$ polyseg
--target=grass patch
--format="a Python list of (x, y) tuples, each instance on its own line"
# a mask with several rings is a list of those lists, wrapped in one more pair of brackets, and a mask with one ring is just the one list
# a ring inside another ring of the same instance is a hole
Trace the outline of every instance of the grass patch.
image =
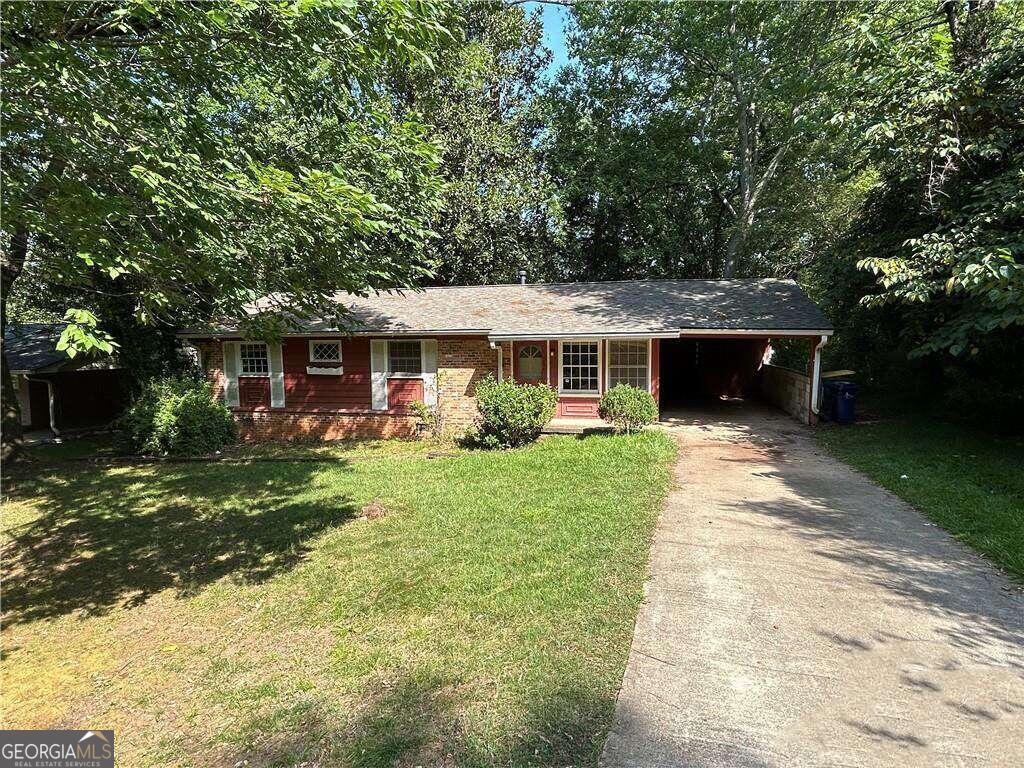
[[(113, 728), (117, 731), (119, 758), (126, 765), (252, 765), (337, 764), (357, 766), (594, 764), (608, 726), (630, 643), (654, 522), (667, 487), (674, 443), (654, 431), (628, 437), (552, 438), (523, 450), (497, 453), (466, 452), (435, 459), (408, 444), (359, 444), (322, 462), (280, 461), (245, 464), (29, 465), (8, 480), (4, 512), (4, 726)], [(368, 504), (388, 510), (377, 520), (361, 516)]]
[(816, 431), (820, 441), (832, 454), (859, 470), (913, 505), (960, 540), (982, 553), (1017, 579), (1024, 581), (1024, 441), (1020, 438), (1001, 438), (971, 431), (964, 426), (923, 418), (913, 418), (854, 425), (849, 427), (826, 426)]

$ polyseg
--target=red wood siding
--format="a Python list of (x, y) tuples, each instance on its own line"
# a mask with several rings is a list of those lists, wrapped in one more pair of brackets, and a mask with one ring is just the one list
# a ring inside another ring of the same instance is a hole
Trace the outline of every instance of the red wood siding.
[(244, 410), (252, 410), (270, 407), (270, 384), (269, 377), (250, 377), (238, 377), (239, 399), (239, 407)]
[(578, 418), (597, 418), (599, 398), (593, 397), (583, 397), (567, 395), (563, 395), (558, 398), (558, 408), (557, 415), (561, 417)]
[(342, 339), (342, 357), (343, 375), (308, 375), (306, 369), (309, 365), (309, 340), (304, 339), (287, 339), (283, 344), (283, 355), (286, 407), (290, 410), (368, 410), (371, 406), (371, 390), (369, 338)]
[(423, 400), (423, 383), (421, 379), (399, 378), (390, 378), (388, 382), (388, 408), (394, 410), (407, 410), (410, 403)]

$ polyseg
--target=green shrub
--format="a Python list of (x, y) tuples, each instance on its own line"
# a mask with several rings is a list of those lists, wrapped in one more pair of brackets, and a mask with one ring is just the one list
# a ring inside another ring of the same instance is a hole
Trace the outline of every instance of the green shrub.
[(510, 380), (498, 382), (489, 376), (476, 386), (476, 398), (481, 417), (478, 427), (468, 438), (469, 442), (485, 448), (511, 448), (521, 446), (537, 439), (543, 428), (554, 415), (557, 403), (557, 395), (551, 387), (543, 384), (518, 384)]
[(219, 450), (235, 440), (235, 424), (228, 409), (214, 399), (209, 383), (186, 377), (170, 377), (155, 380), (147, 384), (120, 421), (122, 448), (134, 453), (183, 456), (208, 454)]
[(436, 439), (441, 439), (443, 435), (443, 421), (440, 409), (435, 406), (432, 407), (421, 401), (414, 401), (409, 404), (410, 408), (419, 417), (421, 431), (429, 432), (432, 437)]
[(631, 433), (657, 421), (658, 414), (657, 405), (652, 395), (648, 392), (626, 384), (619, 384), (606, 392), (599, 401), (599, 415), (605, 420), (611, 423), (618, 432)]

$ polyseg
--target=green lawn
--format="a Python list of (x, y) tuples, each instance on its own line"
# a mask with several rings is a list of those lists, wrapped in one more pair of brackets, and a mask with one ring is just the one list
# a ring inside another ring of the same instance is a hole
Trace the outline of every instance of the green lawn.
[(1024, 438), (1001, 438), (970, 431), (959, 425), (919, 417), (843, 427), (828, 425), (817, 430), (818, 438), (832, 454), (856, 468), (913, 505), (956, 537), (985, 555), (1017, 579), (1024, 581)]
[[(593, 765), (610, 720), (633, 629), (654, 521), (667, 487), (674, 444), (660, 432), (627, 437), (552, 438), (523, 450), (499, 453), (459, 452), (435, 457), (423, 444), (395, 442), (315, 449), (240, 451), (237, 458), (272, 458), (229, 463), (97, 464), (72, 460), (76, 451), (49, 449), (5, 480), (3, 726), (115, 728), (120, 765), (350, 765), (354, 766), (517, 765)], [(371, 502), (384, 516), (370, 520), (361, 513)]]

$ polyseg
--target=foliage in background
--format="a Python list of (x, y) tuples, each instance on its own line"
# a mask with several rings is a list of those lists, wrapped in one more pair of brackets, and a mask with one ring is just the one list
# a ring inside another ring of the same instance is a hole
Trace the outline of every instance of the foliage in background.
[[(857, 43), (857, 85), (860, 96), (841, 117), (857, 124), (867, 137), (871, 160), (883, 177), (875, 194), (886, 203), (865, 208), (866, 227), (898, 235), (880, 251), (862, 253), (860, 265), (877, 275), (881, 290), (866, 297), (867, 306), (928, 304), (928, 317), (914, 352), (920, 354), (947, 350), (954, 356), (977, 353), (986, 336), (1024, 323), (1024, 87), (1024, 18), (1015, 4), (948, 2), (922, 20), (919, 7), (907, 7), (894, 14), (866, 13), (861, 21)], [(900, 221), (892, 211), (904, 211)]]
[(658, 407), (652, 395), (648, 392), (627, 384), (618, 384), (604, 393), (600, 399), (598, 409), (601, 418), (611, 423), (617, 432), (630, 434), (637, 431), (648, 425), (655, 423), (658, 417)]
[[(856, 368), (863, 383), (956, 412), (1024, 413), (1024, 165), (1024, 17), (1013, 3), (942, 2), (681, 4), (668, 2), (577, 3), (572, 7), (571, 63), (548, 85), (542, 75), (549, 59), (536, 13), (502, 1), (455, 5), (416, 2), (199, 4), (124, 2), (108, 4), (4, 4), (3, 9), (3, 309), (19, 319), (60, 319), (70, 307), (91, 313), (75, 332), (82, 346), (115, 342), (141, 380), (176, 368), (172, 327), (220, 313), (237, 316), (252, 297), (271, 291), (296, 314), (322, 313), (326, 294), (336, 289), (510, 281), (525, 267), (532, 280), (796, 276), (839, 328), (825, 352), (827, 367)], [(282, 321), (269, 312), (249, 322), (256, 333), (272, 336)]]
[(409, 105), (422, 113), (431, 139), (440, 149), (440, 173), (445, 183), (440, 210), (430, 224), (437, 235), (428, 245), (428, 253), (437, 266), (432, 285), (514, 282), (520, 269), (525, 269), (533, 281), (551, 277), (559, 229), (555, 190), (543, 163), (538, 138), (545, 125), (536, 101), (543, 85), (541, 77), (550, 60), (550, 53), (543, 45), (539, 11), (528, 13), (523, 8), (496, 1), (464, 4), (449, 22), (455, 39), (443, 42), (429, 66), (418, 67), (406, 78), (396, 78), (396, 88)]
[(828, 219), (841, 186), (829, 163), (844, 156), (843, 133), (828, 124), (836, 105), (827, 96), (843, 73), (841, 40), (848, 8), (824, 3), (719, 3), (625, 2), (576, 4), (573, 8), (576, 27), (569, 44), (580, 65), (563, 71), (549, 97), (548, 158), (562, 197), (568, 244), (561, 270), (569, 277), (600, 279), (790, 274), (814, 243), (814, 230)]
[(236, 432), (232, 416), (228, 409), (213, 397), (210, 385), (206, 382), (186, 377), (169, 377), (150, 381), (121, 418), (118, 425), (123, 446), (128, 452), (152, 455), (193, 456), (210, 454), (220, 450), (234, 441)]
[(1010, 428), (1024, 426), (1024, 289), (1022, 263), (1022, 160), (1024, 156), (1023, 19), (1010, 5), (889, 3), (864, 10), (850, 44), (851, 70), (835, 120), (865, 138), (857, 156), (857, 176), (867, 189), (862, 203), (851, 211), (850, 222), (800, 277), (836, 324), (838, 333), (824, 351), (828, 367), (856, 368), (860, 380), (903, 407), (939, 409), (942, 413)]
[(543, 384), (520, 384), (508, 379), (499, 382), (488, 376), (477, 384), (475, 394), (480, 416), (477, 426), (467, 436), (467, 443), (490, 449), (519, 447), (537, 439), (545, 425), (553, 418), (557, 404), (557, 394), (550, 386)]
[(420, 420), (420, 426), (436, 439), (442, 438), (444, 429), (444, 422), (441, 410), (436, 406), (432, 407), (421, 401), (415, 401), (409, 404), (411, 409)]

